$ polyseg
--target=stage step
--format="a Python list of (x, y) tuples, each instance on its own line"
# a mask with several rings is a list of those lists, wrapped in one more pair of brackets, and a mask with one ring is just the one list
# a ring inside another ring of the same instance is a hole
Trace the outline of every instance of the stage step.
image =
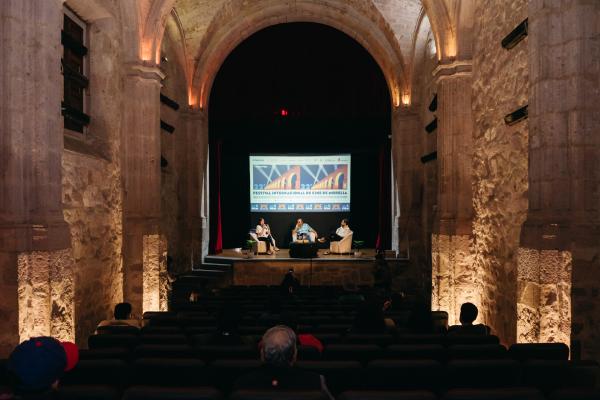
[(191, 272), (204, 272), (209, 271), (230, 272), (233, 267), (233, 261), (229, 262), (224, 262), (220, 260), (217, 262), (206, 261), (201, 264), (193, 267)]
[(205, 256), (203, 263), (199, 266), (194, 266), (193, 271), (200, 269), (219, 269), (225, 267), (229, 267), (230, 271), (236, 259), (232, 258), (220, 257)]

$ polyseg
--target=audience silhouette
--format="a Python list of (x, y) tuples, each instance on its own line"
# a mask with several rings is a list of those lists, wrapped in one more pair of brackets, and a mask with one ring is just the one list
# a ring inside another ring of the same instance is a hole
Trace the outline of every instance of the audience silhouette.
[(461, 325), (450, 326), (448, 330), (448, 335), (490, 335), (490, 328), (483, 324), (472, 324), (477, 319), (478, 313), (478, 309), (474, 304), (467, 302), (462, 304), (459, 318)]

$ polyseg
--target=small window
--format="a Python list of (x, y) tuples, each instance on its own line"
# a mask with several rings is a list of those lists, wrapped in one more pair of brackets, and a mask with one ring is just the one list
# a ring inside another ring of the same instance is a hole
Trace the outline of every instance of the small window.
[(67, 130), (81, 134), (85, 132), (85, 128), (91, 120), (87, 114), (86, 99), (86, 93), (89, 83), (87, 76), (86, 60), (87, 52), (87, 39), (86, 24), (72, 12), (65, 8), (64, 11), (64, 18), (63, 29), (61, 33), (61, 42), (63, 46), (62, 69), (64, 80), (64, 92), (62, 104), (62, 114), (64, 118), (64, 126)]

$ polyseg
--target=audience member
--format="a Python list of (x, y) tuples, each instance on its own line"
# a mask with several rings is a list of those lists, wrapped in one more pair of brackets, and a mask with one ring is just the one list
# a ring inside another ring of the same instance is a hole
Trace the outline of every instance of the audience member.
[(388, 311), (392, 308), (393, 302), (392, 297), (390, 296), (384, 296), (380, 302), (381, 306), (385, 324), (388, 329), (394, 329), (396, 326), (395, 321), (391, 318), (389, 318), (385, 316)]
[(385, 290), (387, 292), (391, 291), (392, 282), (392, 278), (393, 280), (391, 269), (385, 258), (385, 254), (384, 251), (378, 251), (375, 257), (375, 262), (373, 268), (374, 287), (381, 290)]
[[(336, 230), (331, 232), (327, 238), (322, 237), (318, 239), (319, 243), (326, 243), (327, 241), (331, 242), (340, 241), (347, 236), (353, 233), (349, 227), (349, 220), (345, 218), (341, 220), (340, 225)], [(329, 254), (328, 250), (325, 254)]]
[(294, 271), (293, 268), (290, 268), (284, 277), (282, 281), (280, 286), (281, 286), (283, 292), (291, 294), (300, 287), (300, 282), (298, 278), (294, 275)]
[(321, 341), (312, 334), (299, 334), (298, 331), (299, 326), (298, 319), (296, 314), (291, 312), (286, 312), (281, 315), (280, 323), (291, 328), (296, 334), (297, 338), (297, 345), (312, 347), (316, 348), (322, 354), (324, 347)]
[(333, 399), (326, 386), (324, 377), (314, 372), (301, 369), (294, 367), (297, 356), (297, 337), (293, 330), (287, 326), (279, 325), (266, 331), (262, 339), (260, 354), (263, 364), (256, 369), (242, 376), (235, 381), (234, 390), (262, 390), (266, 389), (280, 391), (292, 390), (307, 391), (323, 391), (329, 398)]
[(449, 327), (448, 332), (449, 335), (479, 335), (484, 336), (490, 334), (490, 328), (483, 324), (478, 324), (474, 325), (473, 323), (476, 319), (478, 315), (478, 308), (473, 303), (467, 302), (461, 305), (460, 317), (459, 317), (461, 325), (456, 325)]
[(69, 342), (61, 342), (51, 337), (36, 337), (23, 342), (15, 348), (9, 357), (6, 367), (11, 383), (9, 389), (0, 393), (0, 399), (23, 399), (42, 400), (54, 398), (54, 393), (64, 372), (71, 370), (79, 361), (79, 352), (77, 346)]
[(134, 319), (131, 315), (132, 311), (132, 307), (130, 303), (120, 303), (115, 306), (114, 311), (114, 319), (110, 320), (104, 320), (99, 323), (97, 327), (112, 326), (132, 326), (138, 328), (143, 327), (143, 321), (139, 319)]
[(299, 241), (306, 241), (314, 243), (317, 237), (318, 237), (318, 233), (308, 224), (303, 221), (301, 217), (296, 221), (296, 225), (292, 231), (292, 238), (294, 242)]

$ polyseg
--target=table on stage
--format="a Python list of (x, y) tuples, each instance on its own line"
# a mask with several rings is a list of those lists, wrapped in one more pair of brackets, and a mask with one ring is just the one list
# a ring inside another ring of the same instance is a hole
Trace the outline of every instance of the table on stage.
[(291, 258), (314, 258), (318, 257), (318, 248), (317, 243), (311, 242), (291, 242), (290, 245), (289, 254)]

